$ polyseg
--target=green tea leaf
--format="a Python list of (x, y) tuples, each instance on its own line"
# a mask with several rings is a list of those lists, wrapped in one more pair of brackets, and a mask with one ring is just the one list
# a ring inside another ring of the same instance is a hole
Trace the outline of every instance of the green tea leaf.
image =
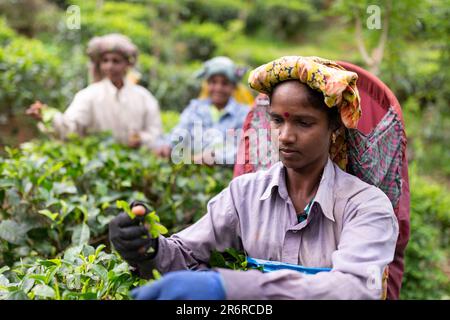
[(215, 250), (213, 251), (212, 251), (209, 262), (210, 267), (223, 268), (226, 266), (226, 262), (225, 259), (221, 253)]
[(156, 223), (155, 228), (158, 230), (159, 234), (163, 234), (163, 235), (168, 233), (168, 229), (162, 225), (161, 224), (157, 224)]
[(134, 219), (136, 217), (131, 211), (131, 209), (128, 203), (128, 202), (121, 200), (117, 200), (116, 203), (116, 207), (123, 210), (128, 214), (131, 219)]
[(42, 121), (46, 124), (50, 124), (52, 121), (55, 115), (60, 112), (58, 109), (46, 106), (46, 107), (41, 109), (42, 119)]
[(97, 264), (93, 264), (92, 267), (93, 271), (104, 281), (106, 282), (108, 279), (108, 271), (102, 266)]
[(153, 278), (154, 280), (158, 280), (162, 278), (162, 276), (157, 269), (153, 269), (152, 272)]
[(0, 223), (0, 238), (14, 244), (18, 244), (19, 245), (25, 242), (26, 234), (26, 230), (18, 223), (12, 220), (5, 220)]
[(63, 259), (69, 261), (69, 262), (73, 262), (79, 259), (78, 257), (82, 250), (82, 246), (74, 246), (66, 249), (65, 253), (64, 251)]
[(90, 229), (88, 225), (84, 223), (82, 223), (82, 224), (75, 227), (73, 231), (72, 238), (72, 244), (76, 246), (80, 246), (81, 245), (86, 244), (89, 242), (90, 234)]
[(5, 194), (5, 198), (7, 202), (10, 206), (18, 206), (20, 202), (20, 197), (18, 192), (15, 188), (11, 188), (7, 190)]
[(108, 202), (104, 202), (103, 204), (102, 202), (101, 209), (104, 210), (106, 210), (109, 206), (110, 208), (110, 203)]
[(5, 188), (15, 187), (16, 185), (14, 180), (12, 179), (0, 179), (0, 188), (4, 188), (7, 189)]
[(132, 185), (131, 181), (129, 180), (125, 180), (121, 182), (121, 186), (124, 187), (131, 187)]
[(45, 298), (55, 298), (55, 290), (51, 287), (47, 285), (41, 284), (39, 284), (34, 287), (32, 291), (36, 296), (39, 296)]
[(29, 300), (29, 298), (25, 292), (21, 290), (17, 290), (13, 291), (7, 295), (6, 300)]
[(64, 165), (64, 163), (63, 162), (59, 162), (51, 167), (47, 172), (38, 179), (37, 184), (40, 185), (41, 185), (44, 180), (48, 177), (54, 173), (59, 171)]
[(2, 274), (0, 272), (0, 301), (1, 299), (1, 294), (2, 288), (7, 286), (9, 284), (9, 280)]
[(55, 182), (53, 185), (54, 191), (56, 195), (69, 194), (77, 194), (77, 189), (73, 183), (63, 182)]
[(42, 209), (44, 210), (39, 210), (38, 213), (45, 216), (49, 218), (50, 220), (55, 221), (59, 214), (57, 213), (53, 213), (50, 211), (46, 209)]
[(29, 275), (29, 279), (37, 280), (39, 282), (43, 284), (45, 284), (47, 279), (45, 275), (39, 274), (31, 274), (33, 275)]
[(4, 266), (0, 268), (0, 274), (4, 273), (5, 272), (10, 270), (10, 267), (6, 266)]

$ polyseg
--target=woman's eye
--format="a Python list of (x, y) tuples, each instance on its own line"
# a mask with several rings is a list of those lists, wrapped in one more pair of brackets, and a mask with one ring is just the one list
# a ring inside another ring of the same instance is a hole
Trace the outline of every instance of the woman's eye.
[(303, 127), (309, 127), (313, 124), (308, 122), (302, 121), (298, 121), (297, 124)]
[(282, 122), (281, 119), (277, 118), (271, 118), (271, 121), (276, 124), (280, 124)]

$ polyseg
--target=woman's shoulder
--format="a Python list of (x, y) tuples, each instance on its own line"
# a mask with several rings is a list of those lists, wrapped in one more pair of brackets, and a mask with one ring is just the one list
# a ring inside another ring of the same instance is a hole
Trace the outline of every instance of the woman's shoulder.
[(211, 100), (207, 98), (194, 98), (190, 100), (188, 105), (187, 107), (205, 106), (207, 106), (211, 105)]
[(210, 100), (202, 98), (194, 98), (189, 101), (189, 102), (187, 106), (183, 109), (183, 112), (188, 113), (198, 113), (202, 115), (207, 112), (209, 112), (209, 108), (211, 104)]
[(246, 104), (238, 101), (234, 98), (233, 97), (231, 98), (235, 105), (242, 108), (251, 108), (251, 105)]
[(277, 162), (267, 169), (261, 170), (254, 172), (244, 174), (234, 178), (233, 178), (229, 185), (240, 190), (245, 190), (246, 193), (258, 193), (262, 194), (267, 188), (270, 184), (274, 184), (278, 185), (279, 180), (280, 176), (280, 172), (283, 166), (282, 166), (281, 162)]

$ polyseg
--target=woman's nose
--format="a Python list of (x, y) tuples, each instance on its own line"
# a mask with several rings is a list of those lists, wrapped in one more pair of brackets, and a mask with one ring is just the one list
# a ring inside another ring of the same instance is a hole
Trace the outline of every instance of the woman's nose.
[(279, 128), (278, 127), (279, 133), (279, 141), (283, 144), (288, 144), (295, 143), (296, 141), (296, 137), (295, 132), (294, 132), (289, 124), (284, 124), (284, 125)]

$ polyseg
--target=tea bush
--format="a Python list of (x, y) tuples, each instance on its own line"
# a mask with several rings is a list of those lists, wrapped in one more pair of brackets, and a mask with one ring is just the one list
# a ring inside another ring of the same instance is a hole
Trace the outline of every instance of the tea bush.
[(19, 259), (32, 256), (53, 257), (71, 245), (108, 243), (106, 234), (109, 221), (120, 211), (115, 204), (118, 199), (129, 202), (134, 199), (148, 202), (151, 210), (156, 210), (163, 224), (173, 233), (202, 217), (208, 200), (223, 189), (231, 179), (232, 173), (228, 168), (219, 169), (193, 165), (175, 165), (165, 160), (155, 158), (145, 149), (136, 151), (117, 144), (108, 136), (91, 136), (83, 139), (72, 137), (69, 142), (39, 140), (23, 144), (20, 149), (7, 149), (8, 155), (0, 163), (0, 264), (10, 265)]
[(223, 24), (227, 22), (238, 18), (242, 11), (247, 10), (246, 4), (241, 1), (237, 0), (218, 0), (214, 1), (202, 0), (193, 1), (188, 0), (183, 4), (186, 8), (181, 15), (182, 18), (187, 20), (192, 19), (196, 19), (202, 22), (207, 21), (219, 24)]
[(0, 113), (5, 113), (9, 114), (22, 111), (37, 99), (41, 99), (50, 104), (60, 105), (62, 97), (58, 89), (62, 86), (62, 75), (58, 72), (61, 62), (57, 54), (57, 50), (47, 46), (37, 40), (32, 40), (21, 37), (14, 37), (11, 39), (7, 40), (7, 44), (0, 46)]
[(401, 294), (401, 299), (434, 299), (449, 298), (450, 288), (449, 277), (442, 270), (445, 265), (449, 263), (450, 256), (447, 249), (450, 243), (450, 197), (447, 190), (442, 186), (418, 175), (416, 166), (411, 166), (410, 171), (411, 206), (411, 230), (410, 239), (405, 254), (405, 270)]
[(0, 45), (2, 46), (6, 45), (12, 40), (15, 35), (15, 34), (14, 30), (10, 28), (7, 24), (5, 19), (4, 18), (0, 18)]
[(274, 0), (256, 0), (253, 7), (246, 20), (246, 25), (245, 29), (247, 34), (254, 34), (262, 31), (263, 32), (277, 38), (286, 40), (300, 34), (306, 30), (311, 21), (310, 16), (313, 14), (314, 10), (309, 2), (304, 2), (288, 0), (282, 2)]
[(181, 25), (180, 27), (176, 32), (176, 39), (185, 44), (185, 53), (187, 60), (206, 60), (212, 58), (220, 43), (220, 39), (223, 35), (225, 31), (221, 26), (213, 23), (199, 23), (192, 22)]
[[(78, 0), (70, 2), (79, 6), (82, 13), (81, 39), (83, 43), (87, 43), (92, 37), (114, 32), (123, 34), (131, 38), (142, 52), (149, 52), (151, 47), (152, 39), (152, 31), (150, 24), (152, 13), (149, 7), (143, 4), (119, 2), (105, 1), (101, 6), (97, 6), (96, 1), (83, 1)], [(67, 33), (74, 33), (73, 30), (66, 30)]]
[(29, 263), (18, 263), (13, 267), (4, 267), (0, 269), (0, 299), (15, 300), (117, 300), (130, 299), (129, 290), (147, 282), (130, 272), (128, 264), (122, 260), (117, 253), (105, 253), (103, 244), (95, 248), (86, 244), (69, 248), (58, 257), (51, 259), (37, 259)]
[(181, 112), (188, 105), (190, 100), (197, 97), (200, 91), (201, 84), (201, 80), (194, 78), (195, 71), (199, 69), (201, 64), (195, 64), (191, 66), (181, 66), (174, 64), (159, 64), (152, 67), (152, 70), (147, 69), (146, 65), (142, 64), (142, 75), (141, 85), (146, 86), (157, 99), (162, 110), (169, 110)]

